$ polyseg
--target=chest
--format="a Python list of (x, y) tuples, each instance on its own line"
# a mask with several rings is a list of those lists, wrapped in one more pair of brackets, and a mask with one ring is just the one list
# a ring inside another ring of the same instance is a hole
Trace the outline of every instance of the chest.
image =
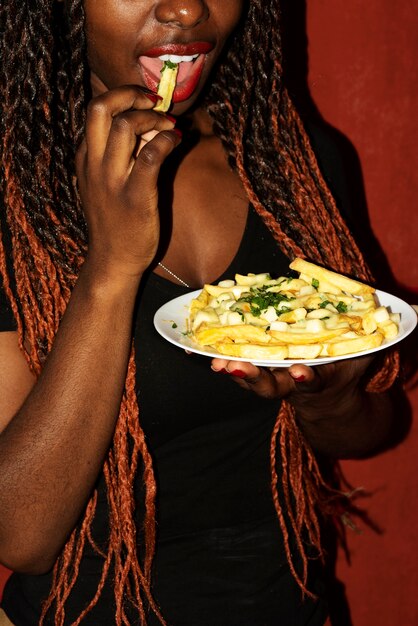
[(174, 175), (171, 197), (166, 197), (162, 211), (162, 232), (165, 260), (177, 268), (183, 277), (188, 276), (188, 284), (201, 284), (212, 280), (221, 274), (232, 260), (240, 244), (246, 223), (248, 210), (248, 198), (237, 174), (229, 166), (221, 146), (214, 143), (202, 143), (183, 157)]

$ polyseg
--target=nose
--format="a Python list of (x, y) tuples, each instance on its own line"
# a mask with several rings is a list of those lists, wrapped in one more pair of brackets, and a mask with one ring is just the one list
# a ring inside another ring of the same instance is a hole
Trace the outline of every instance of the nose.
[(208, 18), (209, 14), (208, 8), (205, 0), (161, 0), (157, 5), (155, 12), (156, 19), (163, 24), (172, 25), (179, 28), (185, 29), (189, 29), (194, 27)]

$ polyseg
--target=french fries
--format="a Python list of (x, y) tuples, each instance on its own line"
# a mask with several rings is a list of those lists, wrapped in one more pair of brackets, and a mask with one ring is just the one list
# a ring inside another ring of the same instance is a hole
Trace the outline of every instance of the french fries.
[(165, 61), (161, 71), (161, 78), (158, 87), (157, 94), (163, 99), (154, 107), (154, 111), (165, 112), (169, 110), (176, 85), (177, 76), (179, 67), (178, 64), (170, 61)]
[(299, 273), (297, 278), (283, 276), (273, 280), (267, 273), (260, 274), (236, 275), (234, 280), (223, 281), (216, 285), (206, 285), (189, 307), (188, 336), (201, 346), (210, 347), (221, 354), (252, 360), (316, 359), (342, 356), (357, 353), (378, 347), (386, 340), (394, 339), (399, 332), (400, 316), (378, 303), (373, 287), (321, 267), (297, 257), (290, 265), (290, 269)]

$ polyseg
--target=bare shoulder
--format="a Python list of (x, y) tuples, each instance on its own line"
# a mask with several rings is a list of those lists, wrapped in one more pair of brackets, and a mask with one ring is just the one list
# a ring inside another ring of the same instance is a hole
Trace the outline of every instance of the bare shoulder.
[(25, 359), (18, 346), (18, 336), (17, 332), (0, 332), (0, 431), (2, 431), (22, 404), (33, 386), (35, 382), (35, 378), (30, 371)]

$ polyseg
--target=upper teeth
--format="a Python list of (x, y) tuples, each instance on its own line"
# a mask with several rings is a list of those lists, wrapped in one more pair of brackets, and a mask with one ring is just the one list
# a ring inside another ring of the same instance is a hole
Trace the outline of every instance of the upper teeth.
[(164, 62), (169, 61), (177, 64), (183, 62), (190, 62), (197, 58), (199, 56), (198, 54), (181, 56), (179, 55), (170, 54), (167, 54), (159, 56), (159, 59)]

